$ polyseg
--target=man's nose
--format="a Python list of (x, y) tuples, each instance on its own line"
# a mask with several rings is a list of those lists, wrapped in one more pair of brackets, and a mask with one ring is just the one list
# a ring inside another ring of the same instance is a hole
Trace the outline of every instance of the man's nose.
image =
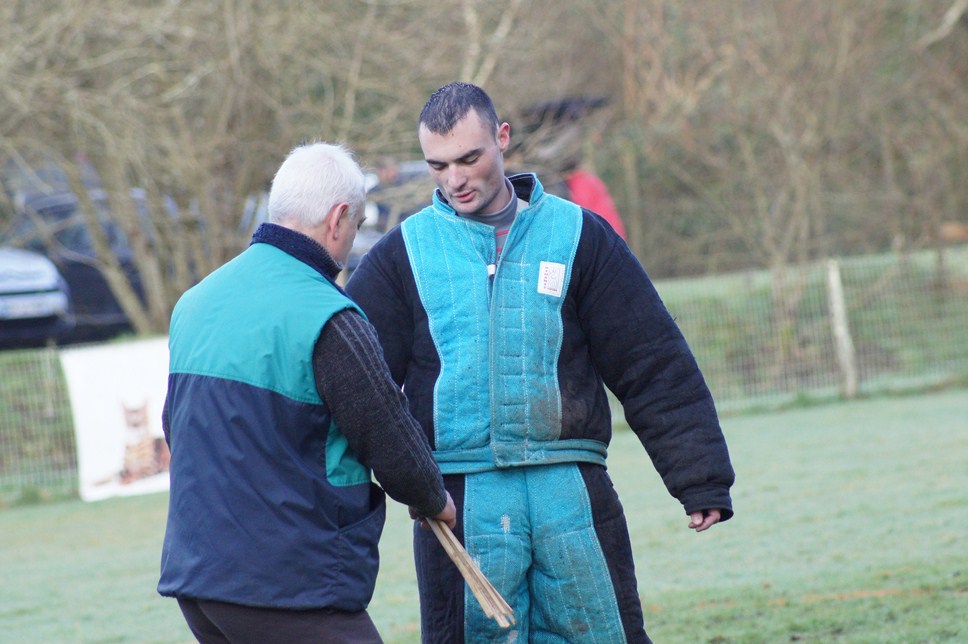
[(448, 186), (452, 188), (459, 188), (465, 183), (466, 177), (459, 167), (452, 167), (448, 169), (446, 178)]

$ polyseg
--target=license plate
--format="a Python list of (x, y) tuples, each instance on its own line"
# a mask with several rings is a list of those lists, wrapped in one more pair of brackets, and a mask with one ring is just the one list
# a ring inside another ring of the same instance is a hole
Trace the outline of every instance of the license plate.
[(46, 317), (65, 313), (68, 307), (67, 298), (65, 294), (57, 292), (49, 293), (25, 294), (0, 298), (0, 319), (22, 319)]

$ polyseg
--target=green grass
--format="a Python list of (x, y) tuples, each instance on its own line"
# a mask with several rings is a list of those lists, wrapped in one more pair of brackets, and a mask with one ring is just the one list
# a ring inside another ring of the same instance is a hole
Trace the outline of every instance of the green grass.
[[(656, 642), (768, 643), (777, 642), (968, 642), (968, 549), (964, 538), (968, 530), (968, 390), (953, 390), (925, 395), (875, 399), (724, 419), (724, 425), (738, 477), (734, 493), (736, 518), (699, 536), (688, 530), (680, 506), (667, 495), (633, 434), (618, 432), (609, 458), (610, 470), (629, 517), (641, 593), (649, 632)], [(167, 499), (165, 494), (85, 504), (75, 500), (0, 511), (0, 642), (188, 642), (192, 640), (174, 602), (154, 594)], [(416, 642), (419, 638), (409, 525), (404, 508), (392, 503), (384, 539), (382, 573), (370, 612), (388, 643)]]

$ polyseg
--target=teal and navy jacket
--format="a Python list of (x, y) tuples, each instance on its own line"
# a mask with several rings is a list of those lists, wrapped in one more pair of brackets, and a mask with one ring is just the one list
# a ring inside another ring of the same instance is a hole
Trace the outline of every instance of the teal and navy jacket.
[(684, 504), (686, 512), (722, 507), (724, 520), (732, 515), (729, 492), (734, 476), (712, 397), (686, 341), (660, 299), (647, 274), (624, 242), (600, 216), (545, 192), (534, 174), (511, 177), (516, 196), (530, 204), (518, 212), (497, 259), (493, 227), (459, 216), (436, 191), (433, 203), (388, 233), (366, 254), (346, 288), (377, 329), (392, 375), (408, 396), (413, 414), (420, 421), (443, 473), (468, 473), (557, 462), (605, 463), (612, 425), (606, 386), (623, 403), (626, 419), (647, 450), (670, 492)]
[(356, 306), (318, 267), (297, 258), (278, 245), (258, 242), (258, 234), (249, 248), (185, 293), (174, 309), (170, 331), (170, 362), (166, 418), (171, 450), (171, 480), (169, 517), (163, 548), (159, 592), (163, 595), (230, 602), (244, 605), (296, 609), (329, 607), (351, 611), (364, 610), (373, 594), (378, 565), (378, 541), (385, 519), (385, 495), (371, 480), (370, 471), (358, 462), (318, 393), (313, 372), (313, 350), (322, 328), (334, 313)]

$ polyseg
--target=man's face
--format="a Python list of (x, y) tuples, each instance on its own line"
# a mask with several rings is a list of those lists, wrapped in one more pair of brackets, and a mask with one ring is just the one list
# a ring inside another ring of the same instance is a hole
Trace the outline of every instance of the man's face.
[(444, 197), (457, 212), (466, 215), (484, 215), (496, 213), (506, 205), (509, 196), (505, 188), (503, 153), (508, 149), (510, 126), (503, 122), (496, 131), (484, 124), (473, 109), (446, 134), (435, 134), (421, 124), (418, 131), (418, 138), (426, 161), (437, 185)]

